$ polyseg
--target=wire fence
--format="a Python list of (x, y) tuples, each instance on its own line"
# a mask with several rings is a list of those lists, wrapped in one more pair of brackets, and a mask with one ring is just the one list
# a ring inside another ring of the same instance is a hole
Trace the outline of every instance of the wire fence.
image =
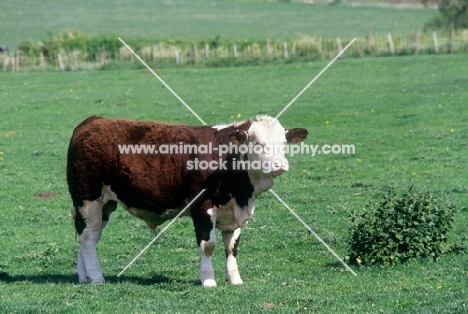
[[(318, 59), (330, 59), (336, 56), (352, 39), (332, 38), (323, 38), (320, 35), (287, 40), (241, 41), (222, 42), (216, 41), (180, 42), (135, 42), (133, 49), (146, 62), (155, 66), (177, 66), (196, 65), (217, 67), (222, 66), (263, 63), (274, 61), (310, 61)], [(74, 45), (42, 43), (36, 45), (24, 43), (17, 49), (12, 52), (5, 51), (0, 56), (4, 71), (12, 71), (37, 69), (50, 70), (86, 70), (101, 69), (112, 65), (116, 66), (128, 64), (140, 64), (128, 49), (120, 44), (109, 45), (107, 41), (92, 51), (86, 47), (86, 43), (78, 48)], [(352, 57), (433, 54), (460, 53), (468, 53), (468, 29), (455, 31), (453, 28), (445, 32), (421, 32), (419, 29), (412, 33), (404, 34), (391, 34), (374, 36), (370, 30), (367, 35), (357, 39), (355, 43), (345, 52), (343, 56)]]

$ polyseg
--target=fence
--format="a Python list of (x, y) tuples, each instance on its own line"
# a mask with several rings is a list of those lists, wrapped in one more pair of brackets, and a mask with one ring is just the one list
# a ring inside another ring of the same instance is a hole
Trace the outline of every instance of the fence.
[[(313, 60), (323, 58), (333, 58), (351, 39), (331, 38), (324, 38), (320, 36), (306, 37), (284, 41), (278, 40), (225, 42), (210, 41), (193, 43), (187, 42), (170, 43), (166, 42), (148, 43), (135, 43), (135, 50), (146, 62), (159, 66), (168, 66), (197, 65), (216, 66), (261, 63), (277, 60), (291, 61), (296, 60)], [(360, 38), (345, 52), (345, 56), (354, 57), (449, 53), (468, 53), (468, 29), (456, 31), (452, 28), (449, 32), (439, 34), (435, 32), (421, 32), (419, 29), (410, 34), (393, 34), (389, 33), (385, 36), (374, 36), (370, 30), (365, 37)], [(22, 49), (2, 56), (3, 71), (16, 71), (21, 68), (32, 68), (74, 70), (98, 69), (110, 63), (129, 64), (137, 64), (135, 58), (126, 48), (122, 46), (108, 55), (104, 45), (100, 48), (98, 53), (91, 55), (84, 49), (75, 49), (71, 47), (60, 47), (55, 55), (43, 48), (39, 49), (22, 45)]]

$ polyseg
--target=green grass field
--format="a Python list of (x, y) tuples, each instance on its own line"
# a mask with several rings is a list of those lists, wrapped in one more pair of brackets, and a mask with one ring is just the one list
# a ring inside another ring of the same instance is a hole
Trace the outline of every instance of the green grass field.
[[(0, 74), (0, 313), (244, 313), (251, 312), (292, 313), (313, 311), (323, 313), (376, 312), (393, 313), (456, 313), (468, 311), (468, 262), (465, 253), (445, 255), (437, 261), (417, 260), (392, 267), (353, 267), (359, 276), (353, 277), (334, 258), (270, 193), (259, 197), (255, 216), (243, 233), (238, 261), (245, 285), (237, 287), (224, 284), (224, 252), (219, 246), (213, 258), (219, 287), (205, 290), (198, 283), (199, 256), (190, 219), (182, 218), (173, 226), (118, 280), (115, 276), (152, 238), (146, 225), (119, 208), (112, 218), (98, 247), (98, 253), (107, 283), (102, 285), (79, 285), (74, 273), (78, 245), (69, 214), (70, 201), (65, 180), (66, 150), (73, 128), (86, 117), (92, 114), (141, 120), (157, 120), (198, 125), (198, 121), (146, 70)], [(445, 55), (386, 58), (340, 59), (280, 117), (284, 127), (300, 126), (309, 128), (308, 144), (355, 144), (356, 155), (321, 155), (314, 157), (304, 155), (290, 156), (291, 171), (278, 179), (273, 189), (341, 256), (347, 255), (348, 217), (352, 210), (360, 211), (368, 200), (379, 198), (384, 187), (390, 185), (402, 189), (411, 184), (421, 191), (434, 190), (459, 208), (449, 242), (468, 245), (466, 233), (468, 206), (467, 162), (468, 134), (467, 117), (468, 80), (465, 55)], [(327, 63), (321, 62), (214, 69), (181, 68), (160, 70), (159, 74), (209, 125), (261, 114), (276, 115)], [(48, 198), (40, 198), (41, 193), (51, 193)]]
[(295, 3), (256, 1), (214, 1), (202, 0), (198, 1), (182, 0), (157, 1), (143, 0), (129, 2), (120, 0), (114, 1), (75, 1), (62, 1), (56, 0), (38, 3), (26, 0), (8, 0), (2, 2), (0, 13), (2, 24), (1, 44), (6, 44), (12, 48), (15, 42), (18, 11), (20, 12), (19, 33), (20, 40), (31, 39), (35, 41), (42, 39), (50, 32), (74, 28), (80, 29), (91, 35), (106, 34), (115, 34), (125, 39), (155, 39), (178, 38), (186, 40), (197, 40), (219, 36), (223, 39), (247, 39), (264, 40), (268, 38), (297, 38), (303, 36), (316, 36), (320, 34), (325, 38), (351, 38), (357, 36), (364, 36), (370, 30), (377, 35), (385, 35), (389, 32), (406, 34), (423, 27), (425, 22), (436, 13), (434, 9), (408, 8), (356, 7), (344, 5), (333, 6)]

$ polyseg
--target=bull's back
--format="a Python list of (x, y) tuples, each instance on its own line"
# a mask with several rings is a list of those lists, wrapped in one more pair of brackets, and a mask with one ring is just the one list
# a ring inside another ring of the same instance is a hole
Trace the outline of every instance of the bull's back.
[(103, 186), (108, 186), (126, 206), (158, 212), (170, 208), (180, 206), (180, 201), (189, 197), (192, 191), (199, 188), (198, 182), (202, 182), (206, 179), (204, 173), (200, 179), (200, 173), (189, 173), (186, 165), (191, 156), (182, 154), (165, 154), (126, 152), (120, 151), (124, 145), (154, 145), (156, 148), (162, 144), (193, 143), (199, 140), (200, 127), (192, 127), (154, 122), (140, 122), (117, 119), (107, 119), (93, 116), (87, 119), (77, 126), (73, 133), (68, 150), (67, 169), (67, 179), (71, 196), (74, 203), (79, 206), (83, 200), (95, 200), (101, 196)]

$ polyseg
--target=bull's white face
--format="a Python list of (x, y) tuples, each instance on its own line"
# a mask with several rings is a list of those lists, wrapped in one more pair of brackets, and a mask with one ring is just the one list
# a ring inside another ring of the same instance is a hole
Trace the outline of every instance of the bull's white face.
[[(248, 169), (250, 177), (254, 176), (258, 179), (275, 177), (289, 170), (289, 164), (285, 156), (287, 143), (298, 143), (302, 141), (307, 137), (308, 131), (303, 128), (284, 129), (277, 119), (264, 115), (260, 115), (253, 119), (247, 132), (242, 130), (237, 130), (230, 134), (232, 142), (239, 146), (239, 151), (241, 154), (241, 162), (245, 166), (235, 166), (235, 169)], [(228, 125), (220, 125), (213, 127), (219, 130), (229, 127), (236, 127), (239, 125), (233, 124)]]
[(250, 163), (256, 163), (261, 165), (261, 171), (266, 175), (270, 174), (271, 175), (276, 176), (288, 171), (289, 167), (288, 161), (285, 156), (285, 145), (287, 144), (286, 131), (279, 122), (278, 120), (267, 116), (259, 116), (254, 121), (248, 130), (247, 145), (252, 147), (253, 149), (248, 151), (248, 159)]

